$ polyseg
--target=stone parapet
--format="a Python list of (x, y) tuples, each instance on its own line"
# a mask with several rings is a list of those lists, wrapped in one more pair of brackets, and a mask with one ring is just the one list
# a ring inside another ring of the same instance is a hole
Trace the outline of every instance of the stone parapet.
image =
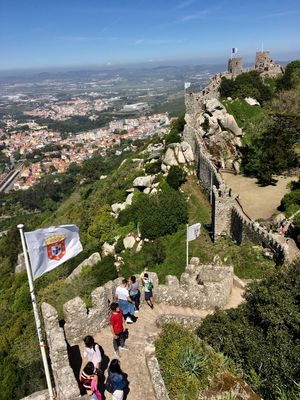
[(225, 266), (220, 267), (209, 265), (197, 265), (191, 264), (186, 268), (186, 272), (181, 275), (180, 282), (176, 277), (168, 276), (166, 280), (166, 284), (159, 285), (155, 290), (155, 298), (156, 302), (166, 304), (184, 307), (207, 309), (212, 309), (216, 307), (224, 307), (228, 301), (232, 289), (233, 281), (233, 268)]
[(157, 339), (157, 335), (152, 335), (147, 338), (145, 342), (145, 356), (146, 362), (152, 383), (152, 384), (157, 400), (170, 400), (169, 396), (162, 377), (158, 361), (156, 357), (155, 348), (155, 340)]
[[(57, 397), (60, 400), (71, 400), (79, 397), (80, 395), (79, 388), (72, 369), (70, 368), (66, 339), (65, 341), (64, 330), (59, 326), (58, 315), (54, 307), (46, 303), (42, 303), (42, 313), (44, 320), (47, 340), (51, 362)], [(41, 397), (43, 400), (45, 397)]]
[(85, 335), (95, 335), (102, 328), (108, 325), (110, 312), (110, 304), (114, 299), (115, 288), (120, 284), (122, 278), (115, 279), (117, 280), (107, 282), (103, 287), (96, 288), (91, 294), (92, 302), (92, 307), (88, 309), (81, 298), (77, 297), (69, 301), (63, 305), (63, 309), (65, 320), (64, 328), (67, 341), (72, 346), (79, 343)]

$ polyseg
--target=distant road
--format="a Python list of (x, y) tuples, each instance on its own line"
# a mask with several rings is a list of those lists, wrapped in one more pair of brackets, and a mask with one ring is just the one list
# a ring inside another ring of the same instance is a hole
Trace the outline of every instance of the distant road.
[(24, 164), (22, 163), (18, 165), (14, 170), (10, 171), (0, 183), (0, 192), (2, 192), (6, 190), (7, 188), (7, 192), (10, 188), (8, 187), (13, 183), (20, 173), (22, 171), (23, 167)]

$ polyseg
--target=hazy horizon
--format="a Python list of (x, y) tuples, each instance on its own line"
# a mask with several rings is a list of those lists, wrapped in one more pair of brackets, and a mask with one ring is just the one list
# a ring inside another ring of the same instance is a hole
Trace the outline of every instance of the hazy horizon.
[(87, 3), (82, 0), (73, 0), (42, 2), (35, 0), (28, 2), (14, 1), (2, 2), (1, 9), (2, 23), (0, 27), (0, 50), (1, 54), (0, 71), (7, 71), (33, 69), (98, 67), (100, 66), (165, 63), (179, 62), (184, 63), (196, 62), (203, 64), (226, 64), (232, 46), (238, 48), (238, 54), (244, 56), (245, 62), (254, 62), (255, 52), (263, 48), (270, 51), (275, 60), (288, 60), (300, 58), (300, 46), (298, 40), (300, 36), (300, 5), (298, 0), (286, 0), (283, 4), (272, 0), (254, 0), (250, 3), (236, 0), (213, 0), (208, 4), (203, 0), (154, 0), (150, 3), (145, 0), (134, 1), (114, 0), (114, 2), (91, 0)]

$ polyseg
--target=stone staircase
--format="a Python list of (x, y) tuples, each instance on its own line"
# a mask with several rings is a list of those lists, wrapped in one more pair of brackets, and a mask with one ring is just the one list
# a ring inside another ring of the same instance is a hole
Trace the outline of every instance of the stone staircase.
[[(184, 307), (180, 307), (162, 304), (156, 304), (152, 310), (147, 304), (142, 303), (138, 316), (137, 321), (133, 324), (128, 325), (129, 336), (126, 342), (129, 350), (121, 350), (120, 361), (122, 370), (128, 375), (129, 389), (127, 400), (155, 400), (156, 398), (146, 363), (144, 347), (146, 338), (150, 335), (158, 334), (160, 329), (157, 326), (156, 322), (158, 318), (164, 315), (173, 315), (198, 318), (200, 320), (209, 314), (213, 313), (213, 310), (200, 310)], [(112, 335), (108, 326), (100, 331), (97, 335), (94, 335), (95, 341), (101, 345), (106, 356), (110, 360), (115, 358), (112, 343)], [(225, 308), (237, 307), (243, 300), (242, 295), (244, 290), (233, 286), (233, 289), (229, 301)], [(80, 343), (80, 352), (83, 353), (83, 343)], [(105, 392), (106, 399), (110, 398), (109, 394)], [(108, 375), (106, 370), (105, 375)]]

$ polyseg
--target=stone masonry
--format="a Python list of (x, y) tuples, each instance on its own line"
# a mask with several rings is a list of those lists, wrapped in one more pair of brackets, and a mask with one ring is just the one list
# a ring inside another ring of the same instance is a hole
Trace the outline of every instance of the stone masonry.
[[(81, 345), (83, 337), (88, 334), (97, 337), (100, 329), (102, 333), (99, 343), (103, 344), (103, 331), (109, 329), (109, 303), (113, 301), (116, 287), (120, 284), (121, 278), (108, 282), (102, 287), (95, 289), (92, 293), (93, 308), (87, 309), (83, 301), (78, 297), (66, 303), (63, 308), (65, 319), (64, 328), (60, 327), (56, 310), (49, 304), (43, 304), (42, 308), (51, 362), (58, 400), (70, 400), (78, 398), (79, 394), (78, 385), (68, 357), (68, 350)], [(172, 314), (171, 310), (177, 310), (177, 314), (186, 315), (187, 324), (196, 324), (200, 317), (204, 316), (216, 307), (224, 308), (229, 301), (233, 289), (234, 275), (232, 266), (200, 265), (199, 259), (193, 258), (179, 280), (174, 276), (166, 276), (166, 284), (160, 284), (155, 273), (149, 273), (154, 286), (155, 300), (155, 311), (159, 306), (166, 307), (166, 314)], [(149, 400), (155, 398), (150, 395)], [(135, 330), (135, 336), (139, 331)], [(146, 304), (143, 308), (148, 309)], [(153, 313), (150, 308), (148, 312)]]

